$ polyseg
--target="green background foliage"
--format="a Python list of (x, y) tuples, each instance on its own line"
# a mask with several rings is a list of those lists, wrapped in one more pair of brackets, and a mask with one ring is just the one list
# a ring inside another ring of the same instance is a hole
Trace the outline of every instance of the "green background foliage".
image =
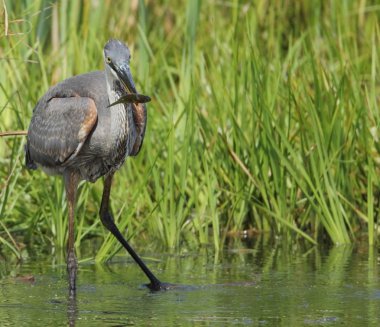
[[(80, 1), (8, 0), (1, 3), (0, 60), (0, 131), (27, 129), (34, 105), (49, 86), (69, 76), (103, 68), (102, 47), (109, 38), (118, 38), (128, 43), (132, 53), (131, 70), (139, 91), (153, 98), (148, 107), (148, 126), (143, 149), (137, 158), (129, 159), (116, 176), (111, 196), (115, 220), (125, 235), (142, 244), (159, 243), (167, 249), (192, 248), (210, 244), (217, 250), (222, 247), (227, 236), (244, 233), (267, 233), (292, 240), (303, 239), (313, 243), (329, 242), (337, 244), (353, 242), (364, 234), (370, 244), (376, 242), (380, 195), (379, 90), (379, 5), (374, 1), (299, 1), (293, 0), (271, 1), (164, 1)], [(23, 244), (63, 248), (66, 241), (66, 206), (62, 182), (59, 178), (46, 176), (39, 171), (31, 173), (23, 166), (25, 137), (0, 138), (0, 245), (16, 254), (24, 253)], [(81, 183), (77, 209), (76, 245), (89, 238), (101, 239), (96, 260), (105, 260), (117, 252), (120, 245), (101, 227), (98, 212), (103, 184), (99, 181), (92, 185)]]

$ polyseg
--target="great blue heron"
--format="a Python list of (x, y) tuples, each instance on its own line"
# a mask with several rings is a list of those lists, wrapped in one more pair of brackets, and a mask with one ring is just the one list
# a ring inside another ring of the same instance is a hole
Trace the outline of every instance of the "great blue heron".
[(147, 116), (145, 103), (149, 98), (138, 94), (130, 71), (130, 51), (125, 44), (117, 40), (109, 40), (104, 47), (105, 71), (96, 71), (69, 78), (50, 88), (41, 98), (34, 109), (27, 136), (26, 153), (26, 166), (30, 169), (36, 169), (39, 165), (46, 173), (63, 175), (68, 205), (68, 229), (67, 266), (70, 290), (76, 290), (76, 281), (77, 261), (74, 249), (74, 213), (77, 189), (80, 179), (94, 182), (104, 175), (104, 188), (100, 209), (101, 222), (118, 240), (130, 254), (150, 280), (148, 287), (153, 290), (159, 290), (166, 288), (167, 284), (161, 283), (129, 245), (116, 226), (109, 208), (110, 191), (113, 175), (124, 162), (127, 156), (135, 156), (139, 153), (144, 138)]

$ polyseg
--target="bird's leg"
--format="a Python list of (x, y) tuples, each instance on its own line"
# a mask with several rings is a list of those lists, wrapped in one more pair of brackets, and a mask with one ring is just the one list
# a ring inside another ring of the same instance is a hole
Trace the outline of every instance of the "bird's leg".
[(74, 291), (76, 287), (77, 260), (75, 255), (74, 244), (74, 224), (76, 197), (77, 189), (79, 181), (79, 175), (75, 172), (67, 172), (64, 177), (65, 183), (66, 195), (68, 206), (68, 233), (67, 256), (67, 268), (69, 280), (69, 285), (70, 291)]
[(115, 224), (111, 213), (109, 207), (109, 202), (111, 186), (112, 182), (113, 174), (110, 174), (105, 177), (104, 188), (100, 210), (100, 214), (101, 220), (103, 224), (118, 240), (133, 258), (143, 271), (150, 281), (150, 284), (147, 285), (151, 290), (156, 291), (161, 290), (166, 288), (165, 284), (161, 283), (158, 279), (149, 269), (137, 254), (131, 247), (122, 235)]

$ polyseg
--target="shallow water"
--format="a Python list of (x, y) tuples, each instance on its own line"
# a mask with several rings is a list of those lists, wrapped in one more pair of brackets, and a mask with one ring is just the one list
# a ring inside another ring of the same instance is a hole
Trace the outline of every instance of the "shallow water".
[(111, 263), (100, 265), (89, 262), (80, 263), (76, 298), (68, 297), (65, 264), (52, 264), (52, 258), (46, 258), (42, 261), (30, 260), (21, 264), (1, 262), (0, 272), (3, 277), (0, 281), (0, 326), (128, 326), (133, 325), (170, 326), (174, 325), (261, 326), (325, 326), (336, 325), (359, 326), (380, 326), (380, 303), (379, 258), (377, 251), (349, 246), (336, 247), (323, 251), (315, 247), (306, 249), (281, 245), (259, 244), (246, 248), (240, 244), (231, 246), (216, 257), (214, 253), (204, 250), (199, 253), (189, 253), (185, 255), (158, 255), (145, 257), (146, 262), (163, 281), (175, 283), (182, 286), (173, 290), (155, 293), (150, 292), (143, 284), (147, 282), (137, 266), (128, 258), (127, 254), (119, 256)]

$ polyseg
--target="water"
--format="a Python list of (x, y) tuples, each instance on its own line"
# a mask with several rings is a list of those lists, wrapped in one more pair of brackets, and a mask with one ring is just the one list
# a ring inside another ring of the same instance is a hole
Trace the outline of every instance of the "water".
[(325, 250), (256, 242), (247, 248), (237, 242), (217, 256), (207, 249), (200, 252), (183, 255), (164, 255), (156, 253), (152, 261), (152, 255), (144, 258), (154, 272), (164, 281), (181, 284), (177, 289), (163, 292), (153, 293), (143, 286), (146, 280), (136, 265), (123, 254), (107, 265), (98, 265), (91, 262), (82, 262), (79, 268), (77, 297), (68, 297), (65, 264), (54, 264), (55, 259), (45, 255), (45, 260), (30, 260), (21, 264), (1, 262), (0, 272), (3, 277), (0, 281), (0, 326), (177, 326), (181, 325), (222, 326), (380, 326), (380, 303), (379, 258), (377, 251), (355, 246), (341, 246)]

